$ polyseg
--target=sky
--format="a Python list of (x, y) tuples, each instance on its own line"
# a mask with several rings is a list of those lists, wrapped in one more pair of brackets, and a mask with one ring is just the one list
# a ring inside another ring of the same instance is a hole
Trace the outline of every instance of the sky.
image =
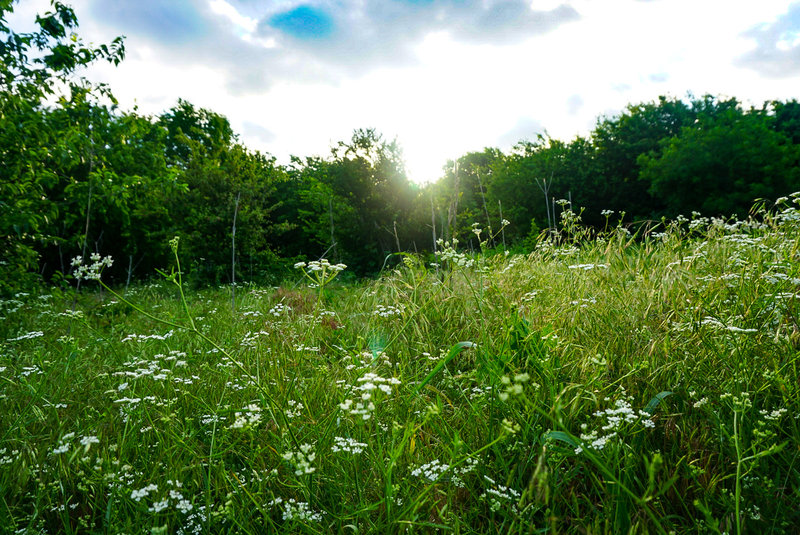
[[(767, 100), (800, 99), (800, 1), (769, 0), (381, 0), (65, 0), (75, 9), (80, 25), (78, 33), (85, 41), (100, 44), (124, 34), (127, 58), (118, 66), (96, 65), (85, 76), (94, 81), (108, 83), (123, 109), (157, 116), (173, 107), (180, 98), (226, 116), (246, 147), (275, 155), (280, 163), (288, 163), (290, 156), (326, 156), (337, 141), (349, 139), (355, 128), (373, 128), (402, 146), (409, 178), (420, 183), (438, 179), (447, 160), (491, 146), (508, 152), (516, 142), (543, 134), (565, 141), (590, 132), (599, 117), (616, 115), (629, 104), (654, 100), (663, 95), (682, 98), (707, 94), (738, 98), (747, 106), (759, 106)], [(22, 31), (50, 5), (46, 0), (21, 0), (9, 20), (12, 29)]]

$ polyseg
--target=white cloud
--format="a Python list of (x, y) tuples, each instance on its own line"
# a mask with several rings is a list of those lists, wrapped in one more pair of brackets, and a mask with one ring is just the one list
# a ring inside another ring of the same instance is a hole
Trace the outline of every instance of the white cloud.
[(256, 31), (258, 24), (258, 20), (246, 16), (239, 13), (236, 8), (224, 0), (210, 0), (208, 3), (209, 7), (213, 13), (224, 16), (232, 23), (242, 30), (248, 35), (252, 34)]
[[(274, 153), (284, 163), (290, 155), (327, 154), (330, 144), (350, 137), (353, 128), (374, 127), (388, 138), (398, 136), (414, 179), (435, 180), (446, 160), (489, 145), (509, 149), (516, 137), (541, 127), (554, 137), (565, 139), (589, 132), (598, 114), (617, 112), (630, 103), (655, 99), (662, 94), (683, 97), (687, 92), (737, 96), (752, 104), (795, 97), (799, 71), (785, 69), (798, 59), (796, 35), (786, 0), (770, 0), (732, 5), (723, 1), (545, 0), (478, 1), (432, 0), (412, 10), (411, 1), (373, 2), (320, 0), (309, 4), (324, 9), (341, 33), (332, 32), (327, 40), (299, 40), (268, 24), (272, 16), (295, 9), (297, 1), (235, 0), (190, 0), (172, 8), (174, 17), (161, 21), (165, 14), (162, 0), (120, 1), (113, 5), (97, 0), (76, 0), (75, 7), (85, 39), (99, 44), (126, 33), (128, 57), (119, 67), (97, 66), (92, 75), (108, 82), (125, 107), (138, 103), (143, 113), (161, 113), (182, 98), (227, 116), (249, 147)], [(47, 7), (47, 1), (16, 4), (15, 9), (32, 21), (31, 5)]]

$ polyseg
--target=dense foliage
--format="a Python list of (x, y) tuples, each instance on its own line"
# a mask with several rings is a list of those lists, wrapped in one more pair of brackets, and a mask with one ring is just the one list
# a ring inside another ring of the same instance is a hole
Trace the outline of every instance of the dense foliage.
[(0, 2), (0, 293), (8, 294), (42, 279), (59, 279), (69, 274), (72, 257), (97, 252), (117, 259), (109, 276), (118, 283), (150, 277), (168, 258), (167, 239), (179, 234), (185, 246), (188, 272), (197, 283), (279, 280), (295, 260), (324, 256), (348, 264), (356, 275), (372, 274), (397, 262), (396, 252), (433, 252), (437, 239), (460, 239), (461, 246), (475, 250), (479, 242), (471, 228), (476, 222), (488, 229), (491, 247), (529, 249), (542, 229), (559, 227), (565, 199), (574, 207), (584, 207), (583, 220), (599, 230), (609, 211), (627, 211), (626, 222), (651, 222), (695, 211), (705, 215), (745, 215), (755, 199), (776, 197), (800, 189), (800, 102), (767, 102), (760, 108), (745, 109), (736, 99), (660, 97), (657, 101), (631, 105), (618, 115), (600, 118), (590, 135), (567, 142), (541, 136), (521, 142), (507, 154), (491, 147), (447, 163), (438, 182), (421, 187), (407, 181), (400, 146), (371, 129), (359, 129), (324, 156), (294, 157), (289, 165), (279, 165), (272, 156), (246, 149), (225, 117), (182, 100), (156, 117), (118, 109), (109, 89), (75, 76), (95, 61), (120, 62), (125, 55), (121, 39), (92, 49), (73, 36), (78, 22), (72, 9), (56, 2), (51, 12), (38, 18), (37, 32), (19, 34), (4, 23), (13, 2)]

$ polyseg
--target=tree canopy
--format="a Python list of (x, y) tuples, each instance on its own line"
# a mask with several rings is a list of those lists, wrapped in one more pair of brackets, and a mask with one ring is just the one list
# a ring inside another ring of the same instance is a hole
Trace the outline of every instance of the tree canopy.
[(58, 2), (36, 19), (37, 31), (19, 34), (5, 23), (14, 3), (0, 3), (0, 293), (11, 293), (40, 279), (61, 279), (69, 274), (71, 258), (96, 252), (118, 259), (110, 275), (118, 281), (146, 278), (169, 261), (167, 241), (181, 235), (189, 276), (198, 282), (267, 281), (283, 276), (294, 261), (324, 256), (348, 264), (357, 275), (376, 273), (399, 252), (431, 253), (437, 238), (459, 239), (463, 247), (479, 248), (474, 225), (486, 230), (489, 246), (525, 248), (541, 229), (558, 226), (563, 199), (582, 209), (585, 223), (601, 226), (607, 210), (626, 213), (626, 222), (651, 221), (696, 211), (706, 215), (745, 215), (756, 199), (779, 197), (800, 189), (800, 102), (767, 101), (762, 107), (746, 109), (736, 98), (663, 96), (651, 102), (631, 104), (617, 115), (600, 117), (590, 135), (565, 141), (542, 135), (520, 142), (508, 153), (491, 147), (447, 161), (437, 182), (420, 187), (407, 180), (400, 144), (369, 128), (355, 130), (351, 138), (334, 144), (328, 155), (296, 156), (287, 164), (278, 164), (273, 156), (246, 148), (225, 116), (182, 100), (156, 117), (118, 109), (110, 88), (82, 79), (80, 70), (97, 61), (121, 62), (126, 52), (121, 38), (100, 46), (86, 46), (77, 34), (78, 20), (72, 8)]

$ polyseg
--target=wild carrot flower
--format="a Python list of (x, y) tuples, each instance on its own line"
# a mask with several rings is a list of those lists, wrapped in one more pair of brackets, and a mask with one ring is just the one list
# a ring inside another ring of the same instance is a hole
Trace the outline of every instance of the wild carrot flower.
[(358, 442), (351, 438), (347, 438), (336, 436), (334, 439), (334, 443), (331, 449), (332, 452), (342, 452), (354, 454), (362, 453), (367, 446), (367, 444)]
[(93, 264), (87, 265), (83, 265), (83, 258), (80, 256), (75, 257), (71, 262), (71, 266), (75, 268), (73, 274), (77, 280), (85, 279), (86, 280), (99, 280), (103, 268), (111, 267), (113, 263), (113, 259), (109, 256), (102, 258), (97, 253), (93, 253), (90, 258)]
[(286, 521), (305, 521), (322, 522), (322, 514), (312, 510), (307, 502), (299, 502), (292, 498), (285, 500), (282, 498), (278, 497), (266, 504), (271, 507), (276, 506), (281, 506), (282, 512), (282, 519)]
[(289, 451), (283, 454), (282, 458), (293, 465), (295, 475), (300, 476), (306, 474), (310, 474), (316, 471), (316, 468), (311, 464), (317, 459), (312, 445), (305, 443), (300, 445), (299, 450), (295, 451)]
[(438, 460), (434, 460), (420, 466), (411, 471), (411, 474), (417, 477), (422, 477), (427, 480), (433, 482), (437, 481), (444, 473), (450, 469), (450, 465), (442, 463)]

